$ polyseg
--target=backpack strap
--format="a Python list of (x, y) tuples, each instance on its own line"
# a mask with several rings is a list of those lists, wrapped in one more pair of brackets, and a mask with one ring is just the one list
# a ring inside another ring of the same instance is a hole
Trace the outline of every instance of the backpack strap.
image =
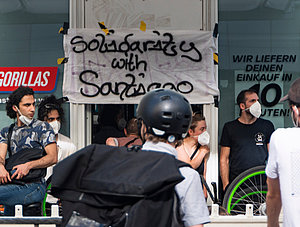
[(8, 130), (7, 141), (8, 139), (7, 145), (7, 149), (9, 158), (11, 155), (12, 157), (11, 144), (10, 146), (11, 138), (12, 134), (15, 123), (12, 123), (9, 128)]
[[(173, 207), (172, 218), (172, 222), (171, 227), (184, 227), (184, 224), (182, 220), (182, 216), (180, 212), (180, 199), (176, 191), (174, 189), (174, 200)], [(179, 168), (184, 167), (188, 167), (193, 168), (190, 165), (190, 164), (184, 162), (177, 159), (176, 158), (176, 163), (178, 167)]]
[(137, 137), (133, 139), (127, 142), (127, 143), (123, 146), (128, 147), (128, 145), (131, 145), (129, 144), (134, 143), (134, 141), (138, 139)]
[(142, 150), (142, 146), (140, 145), (134, 145), (130, 147), (127, 147), (127, 151), (132, 152), (138, 152)]
[(188, 167), (192, 168), (191, 165), (185, 162), (181, 161), (177, 159), (176, 158), (176, 163), (178, 167), (179, 168), (184, 167)]
[(175, 191), (174, 195), (174, 199), (172, 216), (172, 222), (171, 227), (184, 227), (184, 224), (182, 220), (182, 215), (180, 213), (180, 199), (176, 191)]
[(192, 155), (191, 154), (190, 160), (192, 160), (198, 151), (201, 146), (202, 145), (198, 143), (198, 144), (195, 150)]

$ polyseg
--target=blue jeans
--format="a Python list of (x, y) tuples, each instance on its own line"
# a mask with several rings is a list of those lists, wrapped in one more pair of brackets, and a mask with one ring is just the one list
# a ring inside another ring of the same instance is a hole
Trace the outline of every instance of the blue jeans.
[(46, 184), (44, 180), (43, 182), (33, 183), (29, 183), (24, 185), (10, 184), (0, 185), (0, 204), (4, 205), (4, 215), (8, 216), (12, 216), (14, 215), (15, 205), (26, 205), (41, 201), (44, 199), (46, 190)]

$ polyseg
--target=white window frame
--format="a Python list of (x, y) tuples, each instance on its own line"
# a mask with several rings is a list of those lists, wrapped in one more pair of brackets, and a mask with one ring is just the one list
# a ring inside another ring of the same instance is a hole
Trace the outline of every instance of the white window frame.
[[(78, 149), (82, 148), (92, 143), (92, 120), (91, 105), (85, 104), (76, 104), (70, 103), (70, 137), (74, 142)], [(218, 185), (218, 174), (219, 170), (218, 157), (218, 110), (214, 104), (205, 104), (203, 108), (207, 123), (209, 132), (211, 136), (210, 149), (210, 157), (208, 161), (207, 170), (207, 181), (209, 186), (211, 182), (215, 181)], [(218, 20), (218, 9), (217, 0), (202, 0), (203, 4), (203, 23), (201, 27), (205, 30), (213, 30), (215, 25)], [(85, 1), (79, 0), (71, 0), (70, 3), (70, 28), (85, 28), (85, 14), (84, 16)], [(215, 75), (216, 79), (218, 76), (218, 71), (216, 66)]]

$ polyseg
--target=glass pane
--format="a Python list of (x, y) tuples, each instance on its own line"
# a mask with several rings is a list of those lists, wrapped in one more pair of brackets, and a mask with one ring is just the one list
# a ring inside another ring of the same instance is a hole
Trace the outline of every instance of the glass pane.
[(219, 85), (221, 97), (219, 112), (219, 135), (220, 137), (224, 123), (238, 117), (239, 113), (239, 109), (236, 103), (236, 96), (240, 91), (254, 86), (259, 92), (259, 96), (262, 107), (262, 117), (272, 121), (276, 128), (281, 127), (288, 127), (292, 126), (289, 109), (287, 104), (279, 103), (279, 99), (286, 94), (292, 81), (299, 77), (300, 71), (300, 66), (298, 62), (300, 47), (300, 0), (269, 0), (265, 1), (257, 0), (248, 0), (244, 1), (234, 0), (228, 1), (219, 1)]
[[(59, 67), (59, 72), (57, 78), (56, 90), (52, 93), (58, 98), (62, 97), (62, 87), (63, 65), (57, 65), (57, 58), (64, 57), (63, 46), (63, 35), (58, 33), (64, 22), (68, 22), (68, 0), (51, 0), (46, 1), (34, 0), (11, 0), (0, 2), (0, 28), (1, 32), (0, 39), (0, 67)], [(0, 123), (0, 128), (7, 126), (9, 122), (14, 122), (6, 116), (5, 104), (6, 98), (10, 95), (7, 93), (0, 93), (0, 116), (2, 120)], [(69, 104), (64, 104), (66, 120), (61, 132), (66, 135), (69, 135)], [(51, 93), (40, 93), (35, 95), (39, 104), (39, 98), (41, 98)], [(36, 114), (37, 117), (37, 109)]]
[[(124, 127), (126, 127), (126, 123), (131, 119), (136, 116), (136, 109), (138, 105), (134, 104), (105, 104), (97, 105), (93, 104), (92, 107), (92, 143), (104, 144), (108, 137), (125, 137), (124, 131)], [(192, 104), (192, 109), (194, 113), (196, 112), (203, 114), (203, 104)]]

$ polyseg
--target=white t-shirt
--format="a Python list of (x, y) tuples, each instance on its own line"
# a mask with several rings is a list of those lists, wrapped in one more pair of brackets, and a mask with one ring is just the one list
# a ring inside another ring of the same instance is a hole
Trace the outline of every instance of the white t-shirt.
[[(76, 146), (72, 143), (71, 139), (59, 133), (58, 134), (57, 146), (58, 148), (58, 162), (62, 160), (72, 154), (77, 151)], [(52, 174), (54, 165), (51, 166), (47, 168), (47, 173), (45, 179), (47, 180)], [(46, 201), (50, 203), (56, 203), (57, 201), (57, 199), (52, 196), (48, 194), (47, 197)]]
[(284, 226), (289, 227), (294, 227), (299, 226), (300, 220), (300, 128), (288, 128), (286, 129), (277, 129), (271, 136), (269, 152), (269, 157), (266, 169), (266, 173), (269, 178), (279, 178), (281, 195), (282, 204), (283, 210), (283, 220)]

